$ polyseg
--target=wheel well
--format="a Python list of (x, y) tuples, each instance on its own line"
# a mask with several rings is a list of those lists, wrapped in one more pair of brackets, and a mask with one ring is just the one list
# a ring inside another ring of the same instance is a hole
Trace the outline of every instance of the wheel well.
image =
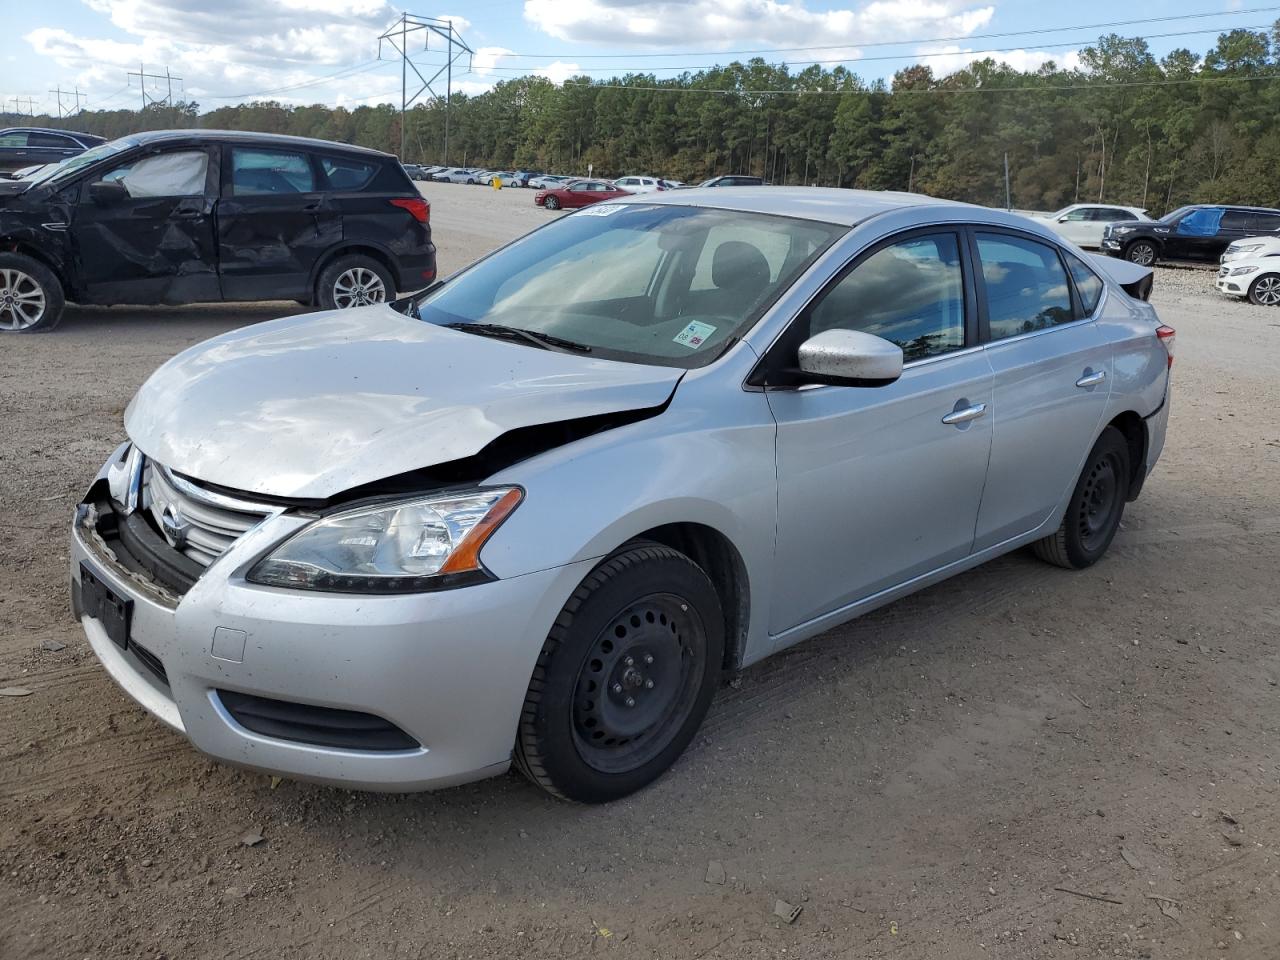
[[(393, 286), (398, 285), (400, 277), (391, 259), (382, 251), (376, 248), (362, 245), (349, 245), (337, 249), (327, 254), (317, 263), (312, 277), (311, 292), (314, 299), (316, 285), (323, 271), (338, 258), (353, 255), (363, 255), (375, 260), (387, 269), (392, 279)], [(398, 293), (398, 290), (392, 292)]]
[(1124, 435), (1129, 449), (1130, 461), (1129, 494), (1128, 498), (1131, 502), (1136, 499), (1141, 491), (1146, 475), (1145, 469), (1148, 438), (1147, 426), (1143, 418), (1135, 412), (1127, 411), (1112, 419), (1108, 425), (1117, 429)]
[(702, 568), (711, 580), (720, 599), (724, 617), (725, 651), (724, 670), (731, 673), (742, 665), (749, 623), (750, 601), (747, 571), (740, 554), (728, 538), (713, 528), (698, 523), (676, 523), (653, 528), (639, 535), (636, 539), (652, 540), (683, 552)]
[(0, 251), (20, 254), (39, 261), (52, 272), (62, 286), (64, 294), (69, 300), (71, 292), (62, 270), (47, 254), (38, 247), (19, 241), (4, 237), (0, 242)]

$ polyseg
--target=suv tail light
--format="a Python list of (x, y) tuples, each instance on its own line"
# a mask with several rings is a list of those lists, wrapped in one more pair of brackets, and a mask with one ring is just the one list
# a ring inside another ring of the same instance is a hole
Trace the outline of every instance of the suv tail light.
[(1168, 367), (1171, 368), (1174, 361), (1176, 331), (1172, 328), (1166, 325), (1160, 325), (1156, 331), (1156, 335), (1168, 353)]
[(420, 223), (428, 223), (430, 218), (430, 204), (423, 198), (394, 198), (390, 200), (391, 205), (405, 209)]

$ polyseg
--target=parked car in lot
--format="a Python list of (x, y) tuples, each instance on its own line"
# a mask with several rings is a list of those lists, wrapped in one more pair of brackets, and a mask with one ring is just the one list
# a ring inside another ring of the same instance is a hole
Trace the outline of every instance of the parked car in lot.
[(1159, 260), (1184, 260), (1217, 261), (1232, 242), (1247, 237), (1280, 235), (1280, 210), (1270, 208), (1214, 205), (1191, 205), (1177, 209), (1157, 221), (1109, 223), (1103, 230), (1102, 251), (1141, 265), (1150, 265)]
[(472, 184), (476, 183), (477, 171), (471, 168), (456, 168), (449, 168), (437, 174), (433, 177), (434, 180), (446, 182)]
[(1280, 235), (1248, 237), (1232, 242), (1224, 251), (1221, 258), (1221, 263), (1227, 263), (1239, 259), (1248, 258), (1280, 256)]
[(535, 194), (534, 203), (552, 211), (561, 208), (573, 209), (620, 197), (627, 196), (628, 192), (617, 187), (609, 181), (581, 179), (570, 181), (560, 186), (544, 189)]
[(722, 175), (703, 181), (699, 186), (704, 188), (717, 187), (746, 186), (760, 186), (765, 184), (762, 177), (743, 175)]
[(645, 176), (628, 176), (613, 181), (614, 185), (625, 190), (630, 193), (640, 194), (657, 192), (668, 189), (664, 182), (657, 178)]
[(531, 188), (538, 189), (546, 189), (555, 187), (575, 179), (573, 177), (562, 175), (544, 174), (530, 178), (527, 185)]
[(32, 127), (12, 127), (0, 130), (0, 176), (21, 168), (40, 164), (57, 163), (105, 142), (105, 138), (94, 135), (48, 128)]
[(485, 181), (491, 186), (495, 179), (499, 180), (503, 187), (517, 187), (522, 185), (522, 181), (517, 173), (513, 171), (499, 171), (490, 174)]
[(294, 299), (328, 308), (344, 308), (393, 299), (398, 291), (419, 290), (435, 277), (435, 249), (430, 238), (429, 209), (394, 156), (327, 141), (239, 132), (184, 130), (137, 134), (101, 145), (64, 162), (35, 180), (0, 183), (0, 331), (39, 332), (57, 324), (65, 301), (90, 304), (143, 304)]
[(1235, 258), (1229, 261), (1224, 258), (1217, 277), (1217, 289), (1228, 296), (1247, 299), (1258, 306), (1280, 306), (1280, 251), (1268, 254), (1251, 254)]
[(1151, 270), (1078, 254), (1045, 226), (999, 211), (899, 194), (780, 187), (768, 190), (627, 197), (564, 216), (399, 305), (287, 318), (227, 333), (168, 360), (126, 408), (127, 442), (111, 456), (75, 511), (69, 564), (74, 609), (101, 664), (134, 699), (209, 755), (249, 768), (359, 788), (410, 791), (499, 774), (512, 762), (547, 792), (590, 803), (622, 797), (658, 777), (692, 740), (724, 676), (870, 610), (1024, 545), (1058, 567), (1083, 569), (1102, 558), (1164, 447), (1174, 335), (1145, 300)]
[(426, 181), (431, 179), (430, 168), (414, 164), (405, 164), (404, 168), (410, 179), (417, 181)]
[(1121, 223), (1139, 221), (1151, 221), (1144, 210), (1139, 208), (1087, 203), (1070, 205), (1051, 214), (1047, 214), (1038, 218), (1047, 220), (1051, 229), (1083, 248), (1101, 248), (1104, 230), (1108, 223)]

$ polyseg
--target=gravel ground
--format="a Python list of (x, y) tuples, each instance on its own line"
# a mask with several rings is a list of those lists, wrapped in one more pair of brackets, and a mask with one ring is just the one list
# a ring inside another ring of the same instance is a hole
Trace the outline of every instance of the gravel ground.
[[(1173, 416), (1165, 456), (1103, 563), (1073, 575), (1017, 553), (918, 594), (752, 669), (718, 698), (703, 734), (671, 773), (645, 792), (603, 809), (551, 802), (514, 775), (431, 795), (365, 795), (247, 774), (205, 759), (134, 706), (98, 668), (65, 601), (66, 523), (82, 488), (121, 437), (121, 411), (139, 384), (164, 359), (207, 336), (298, 308), (279, 304), (171, 309), (73, 309), (54, 335), (4, 338), (0, 401), (0, 687), (23, 686), (30, 696), (0, 698), (0, 958), (394, 958), (499, 957), (831, 958), (1272, 957), (1280, 956), (1280, 651), (1277, 647), (1280, 534), (1280, 313), (1218, 298), (1209, 272), (1160, 269), (1154, 299), (1179, 336)], [(526, 191), (427, 186), (445, 272), (547, 219)], [(792, 925), (773, 915), (779, 898), (804, 909)], [(710, 862), (723, 866), (723, 883), (707, 883)], [(251, 829), (266, 838), (250, 847), (238, 839)]]

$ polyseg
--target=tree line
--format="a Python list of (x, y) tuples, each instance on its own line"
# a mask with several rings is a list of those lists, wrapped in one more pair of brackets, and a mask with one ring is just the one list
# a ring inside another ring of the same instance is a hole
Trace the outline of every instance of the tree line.
[[(1159, 214), (1187, 202), (1231, 202), (1280, 206), (1280, 20), (1268, 31), (1234, 30), (1223, 34), (1203, 57), (1181, 48), (1157, 60), (1143, 39), (1106, 35), (1081, 52), (1077, 70), (1051, 64), (1023, 72), (989, 58), (942, 77), (924, 63), (901, 70), (889, 81), (865, 82), (845, 66), (796, 68), (753, 59), (666, 78), (637, 72), (608, 80), (575, 77), (560, 85), (533, 75), (499, 82), (486, 93), (418, 104), (405, 115), (405, 161), (529, 169), (606, 176), (645, 173), (694, 182), (719, 173), (753, 173), (778, 183), (904, 190), (995, 206), (1006, 203), (1005, 163), (1009, 171), (1009, 201), (1014, 208), (1049, 209), (1086, 199), (1140, 206)], [(36, 121), (111, 137), (146, 129), (193, 126), (293, 134), (354, 143), (399, 153), (401, 137), (399, 108), (386, 104), (359, 107), (289, 106), (267, 100), (201, 112), (195, 102), (133, 110), (82, 112), (61, 122), (44, 116)]]

